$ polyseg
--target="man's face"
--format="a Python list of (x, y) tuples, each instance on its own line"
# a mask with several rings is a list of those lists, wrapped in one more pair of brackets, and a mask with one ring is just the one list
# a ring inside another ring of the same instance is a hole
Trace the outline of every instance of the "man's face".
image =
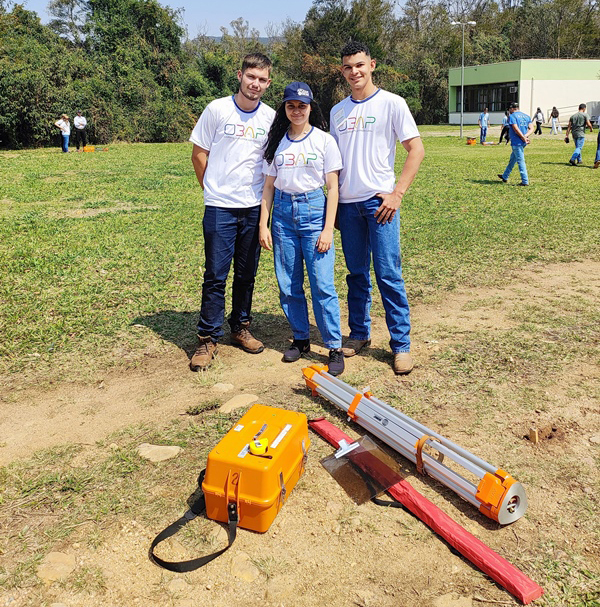
[(266, 91), (271, 82), (268, 68), (249, 68), (244, 72), (238, 71), (238, 79), (240, 83), (239, 92), (246, 98), (251, 101), (258, 101)]
[(345, 78), (353, 90), (360, 90), (372, 82), (372, 74), (375, 68), (376, 62), (362, 51), (353, 55), (343, 57), (342, 62), (342, 72)]

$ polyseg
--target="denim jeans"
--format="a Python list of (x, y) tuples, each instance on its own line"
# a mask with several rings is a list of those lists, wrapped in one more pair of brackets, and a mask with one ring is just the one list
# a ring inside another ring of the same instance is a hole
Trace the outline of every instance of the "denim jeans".
[(272, 231), (275, 271), (280, 291), (280, 303), (292, 330), (294, 339), (309, 339), (310, 328), (307, 303), (303, 287), (305, 262), (311, 291), (313, 311), (325, 347), (329, 349), (340, 348), (342, 344), (339, 303), (334, 284), (334, 273), (335, 251), (333, 244), (327, 252), (319, 253), (315, 247), (325, 223), (326, 201), (323, 191), (319, 189), (301, 194), (291, 194), (275, 189), (272, 223)]
[(527, 170), (525, 162), (524, 153), (525, 145), (512, 145), (512, 152), (507, 166), (503, 174), (503, 178), (507, 180), (513, 170), (515, 163), (517, 163), (520, 173), (522, 183), (529, 184)]
[(480, 143), (484, 143), (486, 141), (487, 131), (487, 127), (480, 127)]
[(595, 163), (598, 162), (600, 162), (600, 131), (599, 129), (597, 140), (597, 149), (595, 159)]
[(63, 154), (68, 152), (69, 139), (69, 135), (62, 134), (61, 137), (61, 144)]
[(251, 309), (253, 292), (260, 251), (258, 236), (260, 206), (248, 208), (224, 208), (206, 205), (203, 221), (203, 231), (205, 247), (205, 267), (200, 316), (197, 327), (198, 335), (205, 337), (210, 336), (215, 342), (222, 336), (225, 311), (225, 287), (232, 260), (234, 264), (234, 272), (232, 290), (232, 311), (228, 319), (232, 332), (239, 330), (241, 323), (251, 322)]
[(577, 137), (579, 138), (574, 138), (575, 148), (574, 152), (570, 160), (576, 161), (581, 164), (582, 158), (581, 152), (585, 142), (585, 137)]
[(364, 340), (370, 338), (370, 326), (371, 288), (370, 269), (372, 256), (375, 275), (385, 312), (386, 322), (390, 335), (390, 347), (394, 353), (410, 351), (410, 320), (409, 307), (402, 275), (400, 239), (400, 222), (397, 212), (391, 222), (378, 224), (374, 214), (381, 203), (380, 197), (374, 197), (368, 200), (356, 203), (343, 203), (338, 206), (338, 220), (347, 269), (348, 302), (350, 338)]

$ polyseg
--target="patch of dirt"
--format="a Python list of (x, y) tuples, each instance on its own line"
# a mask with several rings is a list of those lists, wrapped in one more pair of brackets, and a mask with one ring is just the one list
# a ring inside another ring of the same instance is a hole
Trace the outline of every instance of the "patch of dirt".
[(49, 213), (51, 217), (59, 219), (66, 218), (80, 218), (93, 217), (102, 214), (126, 211), (130, 212), (144, 210), (156, 210), (161, 208), (155, 205), (153, 206), (148, 205), (148, 206), (137, 207), (129, 205), (121, 205), (106, 208), (72, 209)]
[[(569, 570), (580, 566), (600, 577), (600, 547), (597, 522), (600, 487), (598, 480), (599, 447), (588, 440), (600, 433), (599, 368), (589, 360), (573, 361), (565, 373), (556, 373), (530, 386), (516, 374), (513, 382), (490, 377), (475, 385), (461, 387), (465, 399), (487, 398), (493, 405), (479, 411), (461, 407), (461, 392), (450, 399), (445, 389), (456, 377), (437, 365), (440, 355), (473, 332), (500, 334), (519, 325), (515, 312), (530, 302), (583, 294), (600, 306), (600, 261), (524, 267), (508, 287), (451, 293), (437, 304), (412, 306), (414, 351), (417, 365), (410, 377), (398, 378), (391, 372), (384, 319), (374, 319), (371, 350), (347, 360), (345, 377), (370, 381), (373, 394), (385, 390), (409, 401), (418, 399), (422, 412), (417, 419), (524, 482), (530, 506), (526, 517), (502, 529), (432, 479), (418, 476), (412, 465), (404, 465), (412, 485), (474, 535), (544, 584), (542, 559)], [(181, 576), (163, 571), (148, 561), (147, 550), (158, 529), (150, 529), (129, 515), (117, 516), (102, 529), (103, 541), (95, 547), (85, 541), (95, 523), (91, 521), (63, 540), (57, 540), (55, 549), (75, 555), (79, 569), (94, 567), (102, 572), (104, 587), (85, 589), (63, 584), (8, 590), (4, 597), (12, 607), (58, 603), (83, 607), (103, 605), (236, 606), (362, 606), (433, 605), (437, 598), (451, 594), (478, 605), (519, 604), (511, 596), (450, 549), (420, 521), (403, 511), (367, 503), (357, 507), (318, 463), (333, 450), (313, 435), (306, 471), (267, 534), (240, 531), (234, 548), (201, 570)], [(67, 443), (84, 445), (73, 464), (84, 462), (111, 433), (138, 424), (167, 425), (173, 418), (190, 419), (186, 411), (214, 399), (222, 401), (242, 392), (259, 395), (262, 403), (283, 407), (306, 392), (300, 368), (326, 359), (326, 350), (314, 345), (312, 359), (285, 365), (279, 350), (269, 348), (254, 357), (224, 343), (213, 369), (197, 374), (189, 372), (187, 355), (175, 346), (135, 370), (106, 372), (91, 385), (62, 384), (43, 390), (16, 387), (0, 393), (0, 464), (31, 456), (35, 450)], [(199, 555), (176, 540), (161, 548), (163, 558), (191, 558)], [(254, 578), (249, 582), (236, 567), (241, 554), (253, 564)], [(164, 517), (164, 527), (177, 518), (188, 495), (182, 495)], [(522, 438), (534, 424), (539, 430), (541, 450)], [(514, 402), (517, 387), (519, 396), (532, 391), (531, 401)], [(216, 384), (230, 382), (234, 389), (224, 394)], [(315, 401), (314, 408), (332, 412), (322, 401)], [(218, 525), (197, 519), (192, 524)]]

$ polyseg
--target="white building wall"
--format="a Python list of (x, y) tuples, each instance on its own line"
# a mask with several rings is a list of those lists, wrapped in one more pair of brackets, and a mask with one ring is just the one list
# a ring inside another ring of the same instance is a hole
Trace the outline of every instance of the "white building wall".
[(587, 113), (591, 116), (598, 116), (600, 112), (600, 80), (580, 80), (560, 81), (534, 80), (523, 80), (519, 82), (519, 91), (520, 109), (533, 117), (537, 107), (541, 108), (547, 121), (553, 106), (556, 106), (559, 112), (561, 124), (566, 125), (570, 116), (576, 112), (580, 103), (587, 103)]

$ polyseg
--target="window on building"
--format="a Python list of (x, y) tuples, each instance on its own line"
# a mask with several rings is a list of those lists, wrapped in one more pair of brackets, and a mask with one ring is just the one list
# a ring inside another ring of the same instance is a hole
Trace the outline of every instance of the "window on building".
[[(466, 86), (464, 88), (465, 99), (464, 112), (481, 112), (487, 107), (490, 112), (504, 112), (510, 103), (518, 101), (518, 86), (517, 82), (508, 82), (510, 83), (474, 85)], [(456, 111), (460, 113), (461, 107), (461, 92), (460, 87), (457, 90), (457, 98)]]

